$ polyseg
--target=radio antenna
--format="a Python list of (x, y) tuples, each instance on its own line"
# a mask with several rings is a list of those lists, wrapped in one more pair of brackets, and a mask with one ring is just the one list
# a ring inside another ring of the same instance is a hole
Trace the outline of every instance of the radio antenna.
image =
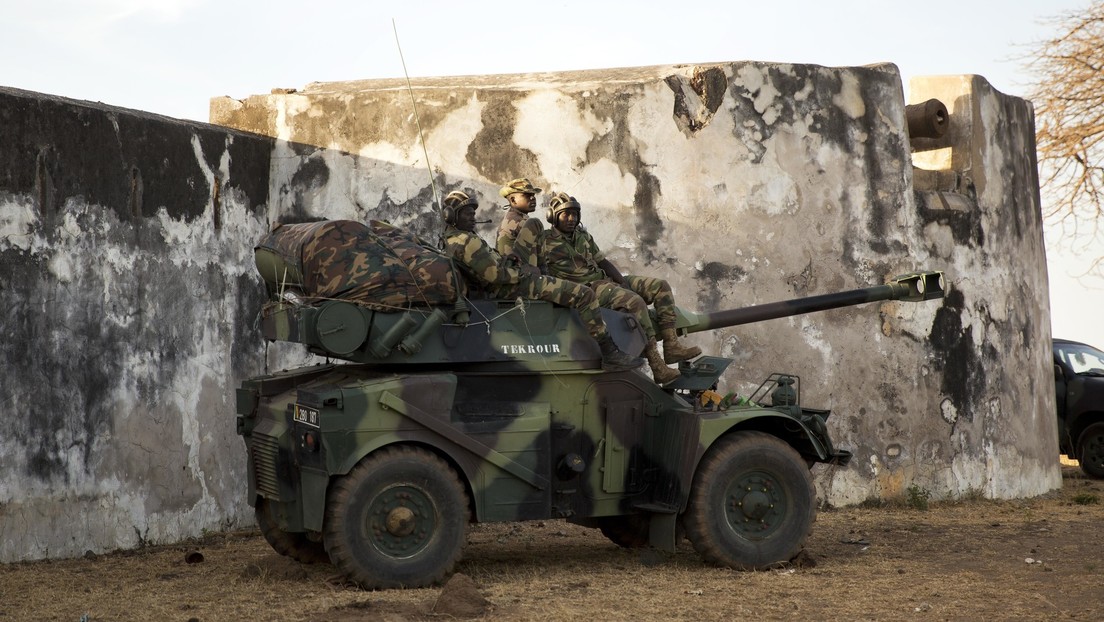
[(399, 53), (410, 98), (415, 118), (419, 139), (421, 143), (426, 162), (427, 168), (433, 200), (439, 212), (442, 208), (436, 188), (432, 169), (416, 104), (408, 72), (402, 52), (397, 30), (397, 26), (394, 18), (392, 18), (393, 29), (397, 48)]

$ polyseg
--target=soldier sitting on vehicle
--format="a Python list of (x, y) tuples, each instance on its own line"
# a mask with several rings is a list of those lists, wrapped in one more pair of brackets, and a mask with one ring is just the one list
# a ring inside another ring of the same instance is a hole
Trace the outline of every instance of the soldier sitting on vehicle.
[(539, 233), (543, 228), (539, 220), (528, 217), (537, 207), (535, 195), (541, 193), (542, 189), (533, 185), (527, 178), (519, 178), (509, 182), (499, 190), (499, 195), (508, 200), (498, 231), (498, 237), (496, 243), (497, 251), (504, 256), (508, 256), (513, 253), (513, 248), (520, 231), (524, 228), (535, 228), (535, 233)]
[(501, 256), (475, 233), (475, 213), (478, 202), (462, 192), (453, 190), (443, 200), (443, 216), (446, 224), (442, 247), (468, 280), (484, 288), (495, 298), (539, 299), (576, 309), (591, 336), (598, 342), (602, 355), (602, 368), (608, 371), (621, 371), (635, 368), (643, 364), (643, 360), (625, 353), (618, 348), (608, 333), (593, 291), (578, 284), (544, 275), (534, 268), (520, 265), (515, 261)]
[[(645, 331), (648, 339), (645, 355), (657, 384), (665, 385), (680, 377), (679, 372), (665, 365), (694, 358), (702, 353), (699, 347), (680, 344), (675, 329), (675, 304), (672, 290), (668, 282), (662, 279), (621, 274), (617, 268), (601, 251), (590, 234), (580, 224), (580, 203), (573, 197), (561, 192), (553, 195), (545, 217), (554, 227), (541, 233), (534, 249), (523, 248), (527, 245), (520, 237), (514, 252), (523, 257), (535, 255), (546, 273), (554, 277), (584, 284), (590, 287), (596, 295), (599, 306), (632, 313)], [(648, 305), (654, 305), (659, 326), (659, 336), (663, 342), (663, 355), (659, 355), (656, 331), (648, 314)]]

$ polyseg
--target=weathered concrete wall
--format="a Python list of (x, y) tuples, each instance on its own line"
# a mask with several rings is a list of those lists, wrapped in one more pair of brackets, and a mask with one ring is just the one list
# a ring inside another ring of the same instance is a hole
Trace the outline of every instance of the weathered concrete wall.
[[(740, 63), (558, 74), (419, 80), (414, 86), (438, 193), (471, 187), (484, 200), (479, 217), (498, 221), (499, 183), (519, 174), (580, 197), (587, 224), (624, 270), (669, 278), (683, 306), (713, 310), (882, 283), (885, 276), (922, 268), (946, 269), (953, 291), (943, 302), (870, 305), (692, 336), (710, 351), (736, 359), (725, 378), (727, 388), (746, 391), (772, 370), (800, 373), (805, 402), (835, 410), (829, 425), (840, 444), (857, 452), (851, 467), (817, 471), (822, 496), (835, 505), (897, 494), (913, 483), (941, 496), (979, 490), (992, 497), (1031, 496), (1059, 486), (1049, 360), (1049, 321), (1030, 104), (995, 92), (980, 78), (948, 78), (912, 85), (914, 101), (939, 96), (952, 110), (951, 132), (937, 144), (907, 140), (901, 83), (894, 67), (847, 68)], [(212, 101), (213, 121), (275, 138), (0, 87), (0, 293), (4, 332), (0, 394), (6, 406), (0, 451), (0, 561), (70, 556), (172, 541), (253, 521), (245, 499), (244, 450), (234, 431), (233, 391), (241, 378), (306, 360), (294, 345), (264, 346), (254, 323), (263, 292), (252, 263), (252, 246), (272, 221), (316, 217), (381, 217), (433, 238), (440, 231), (426, 165), (404, 82), (317, 84), (300, 93)], [(937, 172), (913, 174), (912, 159)]]
[(927, 460), (919, 472), (937, 481), (974, 487), (993, 497), (1019, 497), (1044, 485), (1059, 486), (1058, 464), (1050, 460), (1057, 442), (1052, 365), (1049, 304), (1034, 135), (1034, 111), (1029, 102), (997, 92), (979, 75), (918, 78), (909, 83), (913, 103), (935, 97), (946, 104), (953, 120), (946, 135), (939, 139), (915, 141), (914, 161), (922, 170), (914, 177), (925, 242), (933, 254), (944, 259), (957, 284), (938, 315), (929, 341), (942, 363), (938, 410), (949, 435), (924, 439), (919, 455)]
[(263, 370), (266, 349), (252, 323), (264, 294), (253, 269), (252, 244), (266, 229), (272, 140), (131, 111), (0, 88), (0, 314), (5, 335), (0, 344), (0, 400), (4, 405), (0, 446), (0, 561), (64, 557), (177, 540), (253, 521), (243, 493), (246, 476), (241, 440), (235, 433), (233, 390), (235, 379)]
[[(416, 80), (413, 88), (438, 195), (462, 187), (480, 196), (484, 236), (490, 238), (501, 214), (496, 189), (506, 179), (526, 175), (543, 187), (569, 191), (584, 203), (583, 220), (624, 271), (669, 278), (682, 305), (707, 311), (880, 284), (885, 277), (919, 269), (946, 269), (952, 290), (944, 302), (873, 304), (692, 336), (705, 350), (736, 359), (726, 374), (727, 388), (747, 392), (773, 370), (801, 374), (805, 403), (834, 409), (830, 425), (839, 444), (856, 452), (852, 465), (818, 472), (819, 492), (834, 505), (903, 494), (913, 484), (939, 497), (978, 493), (993, 497), (1032, 496), (1060, 486), (1049, 360), (1049, 318), (1034, 150), (1032, 109), (1029, 102), (999, 94), (980, 78), (937, 79), (912, 85), (913, 100), (941, 97), (951, 110), (951, 130), (941, 143), (908, 140), (902, 84), (896, 67), (831, 68), (747, 62), (570, 73)], [(440, 229), (431, 205), (430, 177), (405, 81), (316, 83), (299, 92), (212, 101), (212, 122), (281, 138), (273, 163), (275, 211), (296, 216), (362, 217), (384, 208), (395, 222), (431, 236)], [(919, 162), (940, 172), (919, 173), (924, 183), (914, 187), (912, 149)]]

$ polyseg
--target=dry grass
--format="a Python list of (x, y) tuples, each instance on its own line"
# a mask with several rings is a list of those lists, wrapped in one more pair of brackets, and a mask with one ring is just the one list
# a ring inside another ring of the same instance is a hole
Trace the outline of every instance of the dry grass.
[[(685, 541), (675, 555), (617, 548), (597, 532), (556, 521), (472, 526), (459, 572), (471, 577), (490, 606), (481, 620), (686, 620), (859, 618), (885, 620), (942, 619), (1053, 619), (1098, 620), (1104, 613), (1104, 541), (1104, 482), (1086, 479), (1066, 465), (1063, 491), (1038, 499), (1001, 502), (971, 499), (950, 503), (931, 502), (928, 511), (902, 505), (821, 511), (803, 559), (793, 567), (767, 572), (737, 572), (704, 564)], [(344, 585), (330, 566), (304, 566), (275, 554), (257, 533), (221, 534), (196, 543), (83, 559), (0, 566), (0, 620), (162, 620), (400, 620), (453, 619), (432, 611), (442, 588), (364, 592)], [(186, 554), (199, 549), (203, 562), (186, 563)]]

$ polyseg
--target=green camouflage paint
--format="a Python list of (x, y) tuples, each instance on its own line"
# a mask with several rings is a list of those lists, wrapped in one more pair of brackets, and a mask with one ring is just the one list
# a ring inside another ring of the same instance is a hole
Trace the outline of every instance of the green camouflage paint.
[[(248, 495), (275, 549), (305, 562), (325, 553), (350, 579), (368, 588), (427, 585), (444, 580), (464, 545), (454, 520), (508, 521), (561, 518), (597, 528), (623, 547), (649, 544), (672, 551), (680, 524), (705, 559), (737, 568), (760, 568), (787, 561), (803, 547), (817, 506), (808, 465), (818, 462), (846, 463), (851, 454), (834, 447), (825, 424), (830, 412), (800, 405), (800, 381), (791, 374), (773, 374), (756, 393), (743, 400), (706, 400), (729, 360), (707, 356), (680, 365), (683, 377), (662, 388), (638, 371), (602, 372), (599, 349), (575, 309), (518, 296), (523, 273), (491, 261), (477, 283), (509, 298), (466, 299), (465, 322), (458, 321), (453, 296), (442, 296), (440, 304), (424, 307), (420, 296), (405, 295), (398, 311), (356, 298), (335, 300), (310, 297), (318, 270), (333, 277), (339, 261), (373, 263), (378, 241), (350, 227), (311, 223), (267, 242), (301, 277), (302, 299), (288, 298), (272, 285), (261, 325), (266, 338), (303, 342), (310, 351), (349, 362), (315, 366), (247, 379), (237, 393), (238, 430), (245, 440), (249, 461)], [(942, 297), (942, 274), (925, 273), (900, 277), (888, 285), (714, 314), (676, 313), (679, 331), (691, 332), (759, 319), (879, 300), (922, 300)], [(633, 315), (605, 309), (600, 312), (617, 344), (629, 353), (641, 351), (646, 330)], [(494, 251), (474, 238), (455, 239), (453, 252)], [(274, 263), (258, 255), (258, 268), (271, 269)], [(308, 254), (314, 241), (330, 250)], [(358, 270), (359, 282), (373, 281), (372, 275)]]

